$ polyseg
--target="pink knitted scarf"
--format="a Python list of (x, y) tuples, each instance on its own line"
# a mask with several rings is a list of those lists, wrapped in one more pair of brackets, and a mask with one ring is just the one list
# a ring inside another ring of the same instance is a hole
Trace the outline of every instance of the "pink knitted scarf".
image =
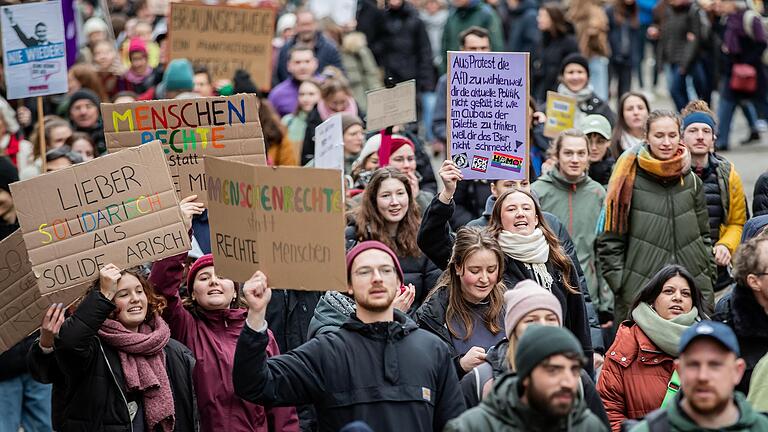
[(155, 430), (156, 425), (160, 425), (163, 431), (168, 432), (173, 431), (175, 421), (174, 401), (166, 368), (164, 348), (170, 339), (170, 331), (168, 326), (160, 316), (155, 316), (151, 323), (142, 323), (137, 333), (127, 330), (118, 320), (106, 319), (98, 333), (101, 340), (118, 351), (128, 392), (139, 392), (143, 394), (144, 409), (148, 430)]

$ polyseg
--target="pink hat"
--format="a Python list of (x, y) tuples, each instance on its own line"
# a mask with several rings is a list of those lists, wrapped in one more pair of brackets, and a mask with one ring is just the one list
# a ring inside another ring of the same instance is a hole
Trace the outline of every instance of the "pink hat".
[(556, 296), (532, 280), (525, 280), (516, 284), (514, 288), (506, 291), (504, 295), (505, 311), (505, 333), (509, 338), (519, 322), (526, 315), (531, 312), (540, 309), (544, 309), (552, 311), (557, 317), (561, 326), (563, 324), (562, 311), (562, 306)]
[(129, 54), (136, 52), (143, 52), (146, 56), (147, 52), (146, 43), (139, 37), (135, 37), (130, 40), (129, 47)]
[(192, 286), (197, 273), (203, 268), (209, 266), (213, 265), (213, 254), (206, 254), (197, 259), (192, 265), (189, 269), (187, 275), (187, 289), (191, 292)]
[(404, 283), (404, 277), (402, 269), (396, 254), (386, 245), (378, 241), (371, 240), (365, 241), (359, 243), (347, 252), (346, 257), (347, 279), (350, 280), (351, 268), (352, 264), (358, 255), (368, 250), (373, 249), (381, 250), (389, 255), (393, 260), (400, 282)]
[(390, 154), (394, 153), (400, 148), (405, 145), (410, 146), (415, 152), (415, 146), (413, 142), (409, 139), (403, 136), (393, 135), (391, 139), (391, 149)]

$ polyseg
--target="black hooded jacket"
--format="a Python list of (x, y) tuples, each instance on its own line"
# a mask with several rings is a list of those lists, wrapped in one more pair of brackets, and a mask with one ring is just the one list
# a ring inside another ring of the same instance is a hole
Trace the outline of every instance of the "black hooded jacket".
[(367, 324), (352, 316), (339, 330), (317, 336), (298, 348), (278, 356), (266, 358), (267, 332), (256, 331), (245, 325), (239, 339), (234, 359), (233, 380), (237, 394), (245, 400), (255, 403), (278, 406), (306, 404), (314, 404), (318, 415), (319, 431), (335, 432), (352, 421), (363, 420), (376, 431), (442, 431), (447, 421), (461, 414), (465, 409), (455, 372), (450, 365), (450, 355), (448, 347), (434, 335), (418, 327), (415, 322), (399, 311), (395, 311), (394, 321)]

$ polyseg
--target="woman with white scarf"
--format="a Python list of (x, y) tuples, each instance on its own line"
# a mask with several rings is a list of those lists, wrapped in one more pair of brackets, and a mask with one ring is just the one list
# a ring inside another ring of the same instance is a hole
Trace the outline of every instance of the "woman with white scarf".
[(677, 265), (667, 265), (657, 272), (638, 294), (625, 321), (619, 326), (614, 343), (606, 353), (606, 358), (597, 387), (603, 401), (613, 432), (620, 432), (622, 423), (628, 419), (638, 419), (663, 405), (668, 394), (673, 396), (670, 390), (679, 388), (679, 380), (673, 377), (674, 361), (679, 355), (678, 348), (680, 337), (685, 330), (699, 320), (707, 318), (703, 315), (701, 290), (696, 286), (693, 276), (684, 267)]
[[(557, 237), (547, 225), (539, 204), (529, 192), (513, 189), (499, 196), (493, 209), (487, 228), (498, 241), (505, 255), (505, 267), (503, 281), (507, 287), (514, 287), (518, 282), (528, 279), (533, 280), (556, 296), (562, 307), (563, 323), (580, 341), (587, 358), (592, 358), (593, 352), (584, 299), (580, 291), (575, 266), (560, 245)], [(451, 249), (453, 240), (447, 225), (453, 213), (453, 196), (458, 182), (463, 176), (459, 168), (450, 160), (445, 160), (439, 172), (445, 188), (432, 202), (423, 217), (419, 243), (423, 240)], [(591, 373), (591, 365), (586, 369)], [(426, 235), (432, 238), (421, 238)]]

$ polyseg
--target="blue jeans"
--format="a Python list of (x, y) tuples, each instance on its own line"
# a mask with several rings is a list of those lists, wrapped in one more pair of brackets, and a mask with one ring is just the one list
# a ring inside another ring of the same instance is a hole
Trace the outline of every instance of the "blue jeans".
[[(768, 105), (765, 102), (763, 97), (756, 96), (752, 99), (746, 99), (730, 97), (722, 90), (717, 112), (718, 118), (718, 134), (716, 142), (716, 146), (717, 150), (727, 150), (729, 147), (729, 138), (732, 120), (734, 112), (737, 106), (741, 105), (751, 130), (754, 130), (754, 123), (757, 117), (757, 111), (768, 109)], [(728, 85), (728, 80), (725, 80), (724, 85)]]
[(51, 385), (38, 383), (28, 373), (14, 378), (0, 382), (0, 432), (17, 432), (21, 425), (26, 432), (46, 432), (52, 430), (51, 415)]
[(608, 101), (609, 97), (609, 59), (606, 57), (600, 57), (596, 56), (589, 59), (589, 69), (590, 77), (589, 79), (594, 89), (595, 94), (604, 101)]
[[(421, 111), (423, 127), (425, 131), (425, 142), (429, 143), (433, 140), (432, 123), (433, 112), (436, 100), (436, 92), (423, 92), (421, 95), (422, 111)], [(445, 91), (445, 89), (437, 89), (437, 91)]]
[(681, 111), (694, 96), (691, 93), (690, 83), (688, 79), (690, 77), (692, 82), (694, 93), (704, 100), (708, 102), (709, 97), (707, 79), (706, 74), (701, 63), (695, 61), (685, 75), (680, 74), (679, 66), (675, 64), (668, 64), (666, 67), (666, 72), (670, 94), (675, 104), (677, 111)]

